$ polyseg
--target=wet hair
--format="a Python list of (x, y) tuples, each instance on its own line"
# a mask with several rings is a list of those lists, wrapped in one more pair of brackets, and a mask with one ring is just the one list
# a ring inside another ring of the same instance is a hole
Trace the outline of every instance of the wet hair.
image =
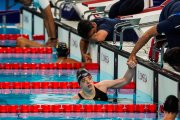
[(173, 95), (169, 95), (166, 99), (164, 105), (164, 111), (168, 112), (168, 113), (172, 112), (170, 113), (178, 113), (178, 103), (179, 101), (177, 97)]
[(163, 60), (164, 58), (164, 61), (168, 63), (170, 65), (180, 65), (180, 47), (176, 47), (172, 48), (168, 50), (167, 51), (164, 55)]
[(76, 76), (77, 80), (80, 86), (80, 81), (85, 77), (91, 75), (85, 68), (81, 68), (77, 71)]
[(172, 48), (166, 51), (166, 53), (165, 53), (163, 58), (165, 62), (167, 62), (172, 68), (173, 66), (173, 69), (179, 72), (180, 72), (180, 47), (176, 47)]
[(88, 35), (92, 28), (93, 28), (93, 24), (92, 26), (91, 21), (85, 20), (81, 20), (78, 24), (77, 30), (79, 35), (83, 38), (86, 39), (88, 39)]
[(62, 42), (59, 42), (56, 46), (57, 56), (60, 57), (67, 57), (69, 53), (69, 50), (66, 43)]

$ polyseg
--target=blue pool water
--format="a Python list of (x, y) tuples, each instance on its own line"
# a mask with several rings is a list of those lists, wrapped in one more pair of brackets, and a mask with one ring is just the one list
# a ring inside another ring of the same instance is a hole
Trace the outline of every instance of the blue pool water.
[[(21, 34), (22, 33), (22, 29), (14, 28), (0, 28), (0, 34)], [(1, 23), (0, 26), (2, 25)]]
[[(17, 81), (19, 82), (23, 82), (27, 81), (30, 82), (41, 81), (39, 82), (48, 81), (66, 81), (64, 82), (72, 81), (76, 81), (76, 70), (6, 70), (2, 69), (1, 71), (0, 69), (0, 82), (5, 82), (5, 81), (9, 82), (13, 82)], [(90, 71), (92, 75), (94, 81), (99, 81), (98, 77), (99, 75), (96, 70), (94, 71)]]
[[(11, 27), (5, 28), (0, 28), (0, 35), (1, 34), (28, 34), (29, 35), (29, 39), (32, 40), (32, 33), (30, 31), (26, 30), (22, 30), (21, 28), (16, 28), (13, 24)], [(0, 40), (0, 46), (16, 46), (16, 40), (10, 40), (6, 39), (8, 40)], [(43, 43), (45, 42), (41, 40), (42, 41), (37, 41), (35, 42)], [(0, 27), (2, 26), (2, 24), (0, 24)], [(8, 26), (10, 25), (12, 24), (8, 24)]]
[(1, 40), (0, 42), (0, 46), (4, 46), (11, 47), (16, 46), (16, 41), (14, 40), (15, 41), (5, 40)]
[[(0, 28), (0, 34), (22, 34), (22, 29), (14, 28)], [(0, 46), (16, 46), (16, 41), (15, 40), (11, 41), (13, 40), (0, 40)], [(0, 24), (1, 27), (3, 25), (1, 24)]]
[[(16, 45), (16, 40), (0, 40), (0, 46), (9, 47), (15, 47)], [(35, 42), (41, 43), (44, 43), (44, 41), (40, 40)]]
[(5, 54), (1, 53), (0, 56), (0, 63), (17, 63), (15, 62), (22, 63), (24, 62), (29, 63), (53, 63), (57, 61), (57, 56), (55, 52), (52, 54), (27, 54), (29, 53), (25, 54), (13, 54), (15, 53), (11, 54)]
[[(114, 103), (112, 99), (116, 99), (115, 92), (114, 90), (109, 90), (108, 92), (108, 96), (109, 100), (108, 102), (89, 100), (73, 100), (72, 97), (74, 95), (80, 90), (78, 89), (26, 89), (22, 90), (18, 89), (1, 89), (0, 92), (0, 104), (11, 105), (18, 104), (16, 105), (29, 104), (29, 105), (36, 104), (107, 104), (112, 103), (116, 104), (116, 102)], [(25, 119), (29, 120), (38, 119), (56, 120), (63, 119), (110, 119), (117, 120), (121, 118), (128, 119), (132, 118), (141, 119), (148, 119), (155, 120), (156, 118), (156, 113), (150, 114), (126, 113), (122, 114), (122, 113), (71, 113), (53, 113), (35, 114), (29, 113), (25, 114), (21, 113), (15, 114), (11, 113), (13, 114), (9, 114), (9, 117), (5, 116), (2, 114), (0, 114), (0, 119), (4, 120), (9, 119), (7, 120)], [(2, 70), (0, 75), (1, 79), (0, 77), (1, 82), (4, 81), (15, 81), (12, 79), (19, 78), (15, 80), (18, 81), (23, 81), (24, 79), (21, 75), (28, 78), (26, 81), (37, 81), (43, 77), (47, 79), (49, 75), (50, 76), (54, 76), (53, 78), (58, 78), (57, 82), (58, 81), (76, 81), (75, 76), (76, 70), (54, 70), (50, 73), (51, 70), (44, 70), (43, 69), (44, 73), (50, 72), (49, 73), (46, 77), (46, 74), (41, 74), (41, 72), (37, 70), (35, 70), (34, 74), (30, 76), (34, 78), (29, 78), (27, 77), (31, 74), (30, 71), (32, 70)], [(138, 104), (147, 103), (152, 103), (152, 101), (149, 96), (140, 91), (136, 91), (135, 95), (134, 90), (120, 89), (122, 90), (118, 90), (117, 98), (117, 102), (121, 104), (127, 104), (140, 103)], [(97, 79), (99, 74), (97, 71), (92, 71), (89, 71), (93, 74), (93, 79)], [(58, 77), (58, 74), (61, 76), (63, 77)], [(52, 79), (50, 80), (47, 81), (54, 81)], [(39, 78), (36, 76), (38, 74)], [(46, 81), (42, 79), (41, 81)], [(145, 101), (147, 100), (151, 100), (151, 101)], [(6, 76), (6, 78), (4, 77), (2, 76)], [(94, 81), (98, 81), (100, 80), (96, 80)], [(101, 78), (104, 79), (106, 78)]]
[[(18, 89), (10, 89), (12, 90), (5, 89), (1, 89), (0, 92), (0, 104), (8, 104), (10, 105), (15, 104), (19, 105), (24, 104), (103, 104), (114, 103), (112, 99), (116, 99), (115, 91), (114, 90), (110, 90), (108, 91), (108, 95), (109, 101), (107, 102), (100, 101), (86, 100), (73, 100), (72, 97), (74, 95), (80, 90), (78, 89), (26, 89), (22, 90)], [(152, 103), (152, 99), (147, 95), (144, 93), (140, 91), (136, 91), (135, 95), (134, 90), (130, 89), (131, 90), (120, 89), (122, 90), (118, 90), (117, 98), (117, 102), (121, 104), (131, 104), (136, 103), (141, 104), (148, 103)], [(126, 114), (125, 116), (120, 113), (105, 113), (107, 114), (101, 113), (102, 114), (96, 113), (84, 113), (86, 114), (69, 113), (69, 115), (67, 114), (69, 119), (82, 119), (86, 116), (86, 119), (95, 119), (99, 118), (104, 119), (116, 119), (123, 118), (123, 117), (127, 119), (132, 117), (139, 118), (136, 113), (129, 114), (125, 113)], [(22, 76), (26, 77), (31, 73), (23, 74), (27, 72), (24, 70), (5, 70), (2, 73), (3, 69), (1, 72), (0, 78), (1, 82), (4, 81), (14, 81), (16, 75), (18, 76), (16, 81), (23, 81), (23, 77), (19, 77)], [(54, 78), (58, 77), (57, 73), (60, 73), (60, 75), (67, 74), (62, 77), (59, 78), (59, 81), (76, 81), (75, 76), (76, 70), (64, 70), (58, 71), (54, 70), (48, 75), (51, 76), (56, 76)], [(35, 119), (51, 119), (55, 120), (62, 119), (67, 119), (67, 116), (61, 116), (67, 113), (62, 113), (56, 114), (56, 116), (47, 115), (47, 118), (40, 115), (41, 114), (36, 114), (36, 116), (33, 115), (29, 113), (30, 114), (26, 114), (26, 118), (22, 118), (30, 120)], [(32, 76), (33, 78), (26, 79), (26, 81), (35, 81), (33, 79), (37, 77), (36, 81), (38, 81), (38, 79), (37, 75), (45, 78), (49, 76), (43, 76), (46, 74), (42, 74), (38, 71), (35, 71), (33, 75)], [(19, 115), (15, 114), (16, 115), (10, 114), (10, 117), (4, 117), (0, 115), (0, 118), (5, 119), (19, 119), (19, 116), (23, 117), (21, 116), (25, 115), (20, 113)], [(93, 79), (98, 78), (99, 73), (96, 71), (89, 71), (93, 74)], [(149, 118), (143, 114), (140, 118), (153, 119), (155, 119), (155, 114), (150, 114), (151, 118)], [(50, 70), (44, 70), (45, 73), (49, 71)], [(1, 76), (6, 76), (6, 78), (5, 78)], [(46, 80), (42, 80), (40, 81), (44, 81)], [(52, 81), (54, 80), (50, 80), (48, 81)], [(49, 113), (45, 113), (43, 114), (47, 114)], [(106, 78), (101, 78), (104, 79)]]
[[(71, 120), (104, 120), (133, 120), (157, 120), (156, 118), (156, 114), (152, 113), (151, 114), (141, 113), (95, 113), (91, 112), (93, 113), (49, 113), (41, 114), (37, 113), (39, 114), (34, 113), (26, 114), (8, 114), (8, 120), (41, 120), (62, 120), (66, 119)], [(5, 118), (0, 120), (7, 120), (7, 117), (3, 114), (1, 115), (0, 113), (0, 116), (2, 116)]]
[[(153, 103), (152, 97), (146, 94), (141, 91), (136, 91), (132, 89), (108, 90), (108, 96), (109, 100), (107, 102), (90, 100), (72, 100), (72, 96), (78, 93), (79, 89), (0, 89), (0, 104), (7, 105), (12, 105), (16, 104), (19, 105), (26, 104), (30, 105), (35, 104), (110, 104), (108, 103), (114, 104), (118, 103), (123, 104), (146, 104)], [(138, 120), (157, 120), (157, 113), (95, 113), (91, 112), (87, 113), (76, 113), (70, 112), (72, 113), (0, 113), (0, 120), (62, 120), (66, 119), (71, 120), (98, 120), (96, 119), (103, 120), (131, 120), (129, 119)], [(22, 82), (26, 81), (31, 82), (39, 81), (41, 82), (48, 81), (52, 82), (53, 81), (66, 81), (64, 82), (76, 81), (76, 70), (8, 70), (0, 69), (0, 82), (13, 82), (17, 81)], [(53, 54), (0, 54), (0, 63), (4, 63), (6, 62), (13, 63), (18, 62), (23, 63), (21, 62), (33, 63), (31, 62), (38, 63), (43, 63), (56, 62), (57, 58), (54, 51)], [(100, 73), (96, 70), (89, 70), (93, 77), (93, 80), (98, 82), (105, 79), (112, 78), (112, 76), (102, 71)], [(7, 33), (12, 34), (19, 30), (8, 30), (6, 31), (0, 31), (0, 33)], [(7, 41), (1, 41), (3, 45), (11, 45), (13, 46), (17, 43), (11, 43)], [(163, 114), (158, 114), (158, 119), (162, 119)]]

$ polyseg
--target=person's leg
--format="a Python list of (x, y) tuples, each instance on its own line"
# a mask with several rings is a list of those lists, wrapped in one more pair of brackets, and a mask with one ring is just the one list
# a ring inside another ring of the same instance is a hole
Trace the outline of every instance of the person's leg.
[(125, 16), (126, 15), (136, 14), (142, 11), (143, 11), (144, 5), (144, 0), (137, 0), (139, 1), (135, 0), (124, 0), (124, 2), (122, 2), (120, 7), (118, 9), (118, 14), (121, 15)]
[(119, 14), (119, 8), (121, 8), (121, 4), (122, 4), (124, 0), (119, 0), (119, 1), (113, 4), (110, 9), (108, 14), (109, 18), (114, 18), (118, 16)]
[(38, 43), (34, 41), (32, 41), (23, 37), (18, 37), (17, 40), (17, 47), (45, 47), (45, 45)]

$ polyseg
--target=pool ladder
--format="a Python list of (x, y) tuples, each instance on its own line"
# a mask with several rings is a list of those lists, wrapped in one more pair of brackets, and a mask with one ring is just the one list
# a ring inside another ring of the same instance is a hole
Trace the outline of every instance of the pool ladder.
[[(143, 31), (140, 29), (140, 25), (132, 25), (130, 21), (125, 21), (120, 23), (119, 23), (115, 25), (113, 35), (113, 41), (114, 45), (116, 43), (116, 39), (118, 39), (115, 37), (119, 36), (120, 38), (120, 43), (119, 50), (122, 50), (123, 44), (123, 34), (125, 30), (130, 29), (134, 29), (136, 32), (139, 38), (140, 37), (143, 35)], [(153, 47), (152, 54), (152, 59), (149, 61), (151, 61), (157, 66), (161, 68), (163, 68), (163, 63), (164, 65), (163, 58), (165, 49), (167, 45), (167, 42), (164, 37), (160, 36), (162, 37), (161, 39), (157, 39), (159, 38), (155, 37), (155, 43)], [(156, 62), (156, 54), (158, 51), (161, 55), (160, 59), (160, 63)], [(120, 29), (119, 31), (117, 30)]]
[[(155, 63), (155, 65), (156, 65), (161, 68), (163, 68), (164, 63), (163, 58), (165, 52), (165, 48), (166, 48), (168, 44), (166, 38), (157, 39), (159, 38), (155, 37), (153, 37), (155, 38), (155, 42), (153, 46), (152, 53), (152, 57), (151, 61)], [(156, 53), (159, 52), (160, 54), (160, 61), (159, 64), (157, 60), (156, 62)], [(161, 36), (165, 36), (163, 35), (158, 35)]]
[[(130, 29), (134, 29), (138, 36), (138, 37), (142, 36), (143, 32), (140, 28), (140, 26), (135, 24), (136, 25), (132, 25), (131, 22), (132, 21), (126, 21), (119, 23), (115, 25), (113, 35), (113, 43), (115, 44), (117, 40), (116, 41), (118, 35), (120, 38), (120, 43), (119, 50), (122, 50), (123, 44), (123, 37), (124, 31)], [(118, 30), (119, 29), (121, 30)]]

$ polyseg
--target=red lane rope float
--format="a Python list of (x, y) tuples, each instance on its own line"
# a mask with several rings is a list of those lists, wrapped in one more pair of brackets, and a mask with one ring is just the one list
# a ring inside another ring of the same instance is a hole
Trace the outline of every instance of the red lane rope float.
[[(0, 34), (0, 40), (17, 40), (18, 37), (23, 37), (29, 39), (29, 35), (25, 34)], [(33, 36), (33, 40), (45, 40), (45, 36), (44, 35), (40, 35), (34, 34)]]
[[(79, 89), (80, 87), (78, 83), (79, 82), (0, 82), (0, 89)], [(130, 83), (127, 85), (126, 85), (120, 89), (134, 89), (135, 84), (136, 83), (132, 82)]]
[(17, 40), (18, 37), (23, 37), (29, 39), (29, 35), (25, 34), (0, 34), (0, 40)]
[[(133, 113), (131, 112), (144, 113), (153, 113), (157, 112), (156, 108), (156, 104), (92, 104), (65, 104), (47, 105), (49, 104), (39, 105), (36, 104), (32, 105), (0, 105), (0, 113), (40, 113), (38, 112), (46, 113), (53, 112), (57, 113), (62, 112), (126, 112)], [(137, 107), (139, 106), (144, 106), (142, 107)]]
[(48, 54), (52, 54), (53, 51), (51, 47), (41, 47), (37, 48), (33, 47), (34, 48), (21, 47), (23, 48), (19, 47), (12, 47), (14, 48), (10, 47), (0, 47), (0, 53), (31, 53), (32, 54), (37, 53)]
[(33, 36), (33, 40), (45, 40), (45, 36), (43, 35), (34, 34)]
[[(79, 61), (79, 63), (0, 63), (0, 69), (78, 69), (82, 67), (82, 65)], [(85, 62), (85, 65), (84, 65), (86, 69), (91, 70), (98, 70), (99, 68), (99, 64), (97, 63), (92, 63), (88, 64), (90, 63), (86, 64)]]

